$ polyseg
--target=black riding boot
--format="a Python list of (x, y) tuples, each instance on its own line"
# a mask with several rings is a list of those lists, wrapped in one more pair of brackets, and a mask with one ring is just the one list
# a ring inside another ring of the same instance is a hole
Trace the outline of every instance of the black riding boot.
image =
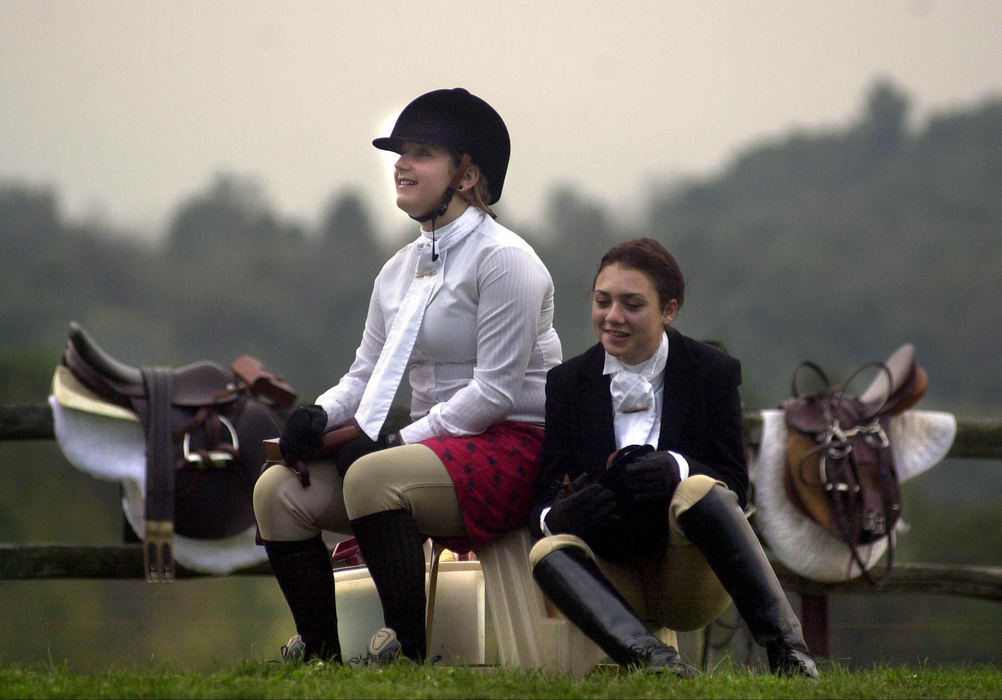
[(541, 559), (533, 569), (533, 577), (546, 596), (562, 613), (620, 665), (672, 672), (683, 678), (692, 678), (700, 675), (697, 670), (682, 661), (676, 649), (665, 644), (652, 633), (589, 557), (576, 547), (565, 547), (555, 550)]
[(766, 649), (771, 672), (783, 676), (801, 676), (817, 680), (818, 674), (815, 663), (804, 641), (801, 626), (757, 538), (739, 506), (734, 493), (718, 485), (678, 518), (679, 525), (690, 541), (698, 547), (730, 596), (757, 643)]
[(412, 660), (423, 661), (426, 656), (426, 613), (424, 537), (420, 535), (413, 517), (407, 510), (395, 510), (376, 513), (351, 521), (352, 528), (381, 601), (385, 625), (393, 629), (401, 646), (401, 654)]
[(264, 546), (273, 571), (284, 596), (289, 606), (298, 632), (305, 646), (303, 661), (307, 661), (314, 658), (341, 663), (341, 656), (335, 600), (333, 572), (330, 555), (320, 535), (307, 540), (286, 542), (276, 541), (265, 541)]

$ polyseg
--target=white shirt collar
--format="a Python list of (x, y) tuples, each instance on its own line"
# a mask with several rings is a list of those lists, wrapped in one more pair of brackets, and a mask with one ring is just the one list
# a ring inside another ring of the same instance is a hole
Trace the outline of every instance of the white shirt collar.
[(639, 374), (652, 382), (659, 374), (663, 372), (666, 366), (669, 347), (667, 333), (663, 331), (660, 345), (654, 354), (645, 362), (635, 365), (629, 365), (622, 362), (616, 357), (606, 353), (603, 374), (616, 374), (624, 371)]
[(468, 206), (466, 210), (450, 223), (434, 230), (434, 237), (433, 232), (421, 230), (417, 243), (428, 244), (434, 239), (436, 243), (436, 248), (440, 251), (445, 249), (480, 225), (486, 213), (474, 206)]

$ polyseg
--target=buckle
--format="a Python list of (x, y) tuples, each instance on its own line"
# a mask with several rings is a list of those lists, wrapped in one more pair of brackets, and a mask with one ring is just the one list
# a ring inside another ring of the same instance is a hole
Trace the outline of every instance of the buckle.
[(185, 433), (182, 446), (184, 462), (204, 465), (203, 455), (207, 455), (210, 462), (216, 467), (225, 467), (234, 461), (234, 453), (239, 450), (239, 442), (235, 428), (225, 416), (217, 415), (218, 420), (225, 426), (230, 436), (233, 452), (219, 450), (191, 453), (190, 447), (191, 431)]

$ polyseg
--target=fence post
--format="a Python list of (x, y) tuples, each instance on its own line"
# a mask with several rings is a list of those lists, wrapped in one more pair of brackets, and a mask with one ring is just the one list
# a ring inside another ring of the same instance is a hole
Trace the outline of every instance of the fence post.
[(802, 594), (801, 599), (801, 617), (805, 641), (811, 654), (819, 658), (829, 658), (829, 631), (828, 627), (829, 617), (828, 605), (829, 601), (827, 594)]

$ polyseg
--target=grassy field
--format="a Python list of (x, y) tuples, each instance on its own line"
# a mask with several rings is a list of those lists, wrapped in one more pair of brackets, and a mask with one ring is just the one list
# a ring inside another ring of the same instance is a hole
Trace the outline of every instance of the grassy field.
[(603, 667), (580, 679), (490, 668), (419, 666), (403, 664), (377, 671), (353, 667), (289, 666), (248, 662), (213, 672), (178, 672), (165, 668), (123, 672), (75, 673), (65, 665), (6, 665), (0, 668), (0, 698), (998, 698), (1002, 692), (1002, 668), (993, 666), (951, 667), (881, 667), (865, 671), (852, 671), (837, 667), (823, 668), (821, 683), (777, 678), (734, 667), (716, 670), (692, 681), (635, 673), (630, 674)]

